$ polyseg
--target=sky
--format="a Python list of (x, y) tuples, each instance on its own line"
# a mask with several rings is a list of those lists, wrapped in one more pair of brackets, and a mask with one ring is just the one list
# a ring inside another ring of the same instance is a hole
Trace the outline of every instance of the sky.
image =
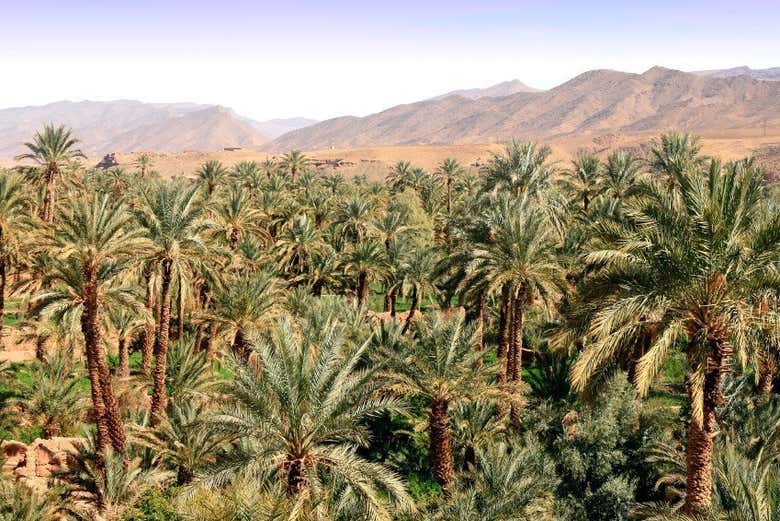
[(190, 102), (226, 105), (245, 116), (260, 120), (299, 116), (321, 119), (343, 115), (367, 115), (400, 103), (408, 103), (460, 88), (483, 87), (516, 78), (536, 88), (551, 88), (584, 71), (601, 67), (639, 73), (655, 65), (692, 70), (748, 65), (754, 68), (780, 66), (780, 4), (777, 0), (707, 1), (576, 1), (566, 0), (398, 1), (392, 2), (353, 1), (145, 0), (0, 0), (0, 107), (38, 105), (56, 101), (135, 99), (150, 102)]

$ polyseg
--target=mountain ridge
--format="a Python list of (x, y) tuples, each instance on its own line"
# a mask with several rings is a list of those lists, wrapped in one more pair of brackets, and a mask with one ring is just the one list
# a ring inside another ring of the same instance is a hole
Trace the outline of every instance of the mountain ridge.
[(514, 137), (522, 139), (551, 139), (574, 134), (596, 135), (620, 132), (636, 133), (676, 129), (697, 132), (714, 132), (761, 128), (769, 124), (780, 127), (780, 82), (761, 81), (744, 75), (724, 78), (709, 77), (657, 66), (642, 73), (631, 73), (606, 69), (587, 71), (549, 90), (538, 92), (519, 92), (505, 97), (469, 99), (454, 96), (395, 106), (363, 118), (349, 117), (336, 118), (291, 132), (263, 145), (264, 150), (347, 148), (378, 145), (449, 144), (505, 141)]

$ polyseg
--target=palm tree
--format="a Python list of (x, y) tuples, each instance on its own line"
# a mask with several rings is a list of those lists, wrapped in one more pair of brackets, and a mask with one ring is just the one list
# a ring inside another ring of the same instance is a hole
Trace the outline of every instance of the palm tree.
[(137, 229), (131, 226), (131, 219), (123, 204), (105, 194), (96, 197), (91, 201), (73, 201), (65, 211), (63, 222), (53, 233), (52, 242), (57, 256), (46, 279), (58, 284), (36, 296), (36, 305), (40, 312), (62, 316), (72, 310), (79, 313), (92, 392), (92, 398), (98, 432), (97, 443), (101, 450), (109, 440), (117, 452), (124, 451), (125, 435), (108, 368), (102, 335), (104, 328), (100, 312), (121, 307), (135, 308), (139, 305), (137, 296), (131, 289), (117, 285), (119, 276), (127, 269), (131, 256), (137, 252), (140, 245)]
[(476, 329), (465, 323), (464, 313), (460, 310), (447, 320), (440, 314), (434, 314), (423, 321), (417, 329), (417, 338), (403, 338), (392, 322), (382, 326), (391, 329), (379, 340), (382, 358), (387, 357), (388, 368), (385, 375), (390, 390), (404, 396), (420, 398), (424, 400), (428, 409), (428, 420), (430, 451), (435, 478), (446, 494), (455, 476), (451, 435), (450, 408), (465, 397), (475, 397), (482, 393), (482, 381), (484, 374), (475, 368), (477, 359), (482, 355), (475, 351)]
[(352, 247), (346, 254), (344, 260), (344, 268), (346, 272), (355, 276), (356, 282), (355, 288), (356, 302), (359, 307), (363, 307), (367, 304), (370, 286), (371, 282), (383, 274), (386, 268), (384, 250), (375, 240), (365, 240)]
[(369, 229), (370, 219), (374, 206), (370, 200), (364, 197), (357, 196), (343, 201), (338, 206), (334, 222), (341, 230), (342, 239), (355, 243), (362, 241), (367, 234)]
[(280, 272), (295, 277), (299, 277), (307, 271), (315, 254), (324, 248), (324, 244), (312, 220), (305, 213), (293, 218), (292, 225), (285, 229), (275, 244), (277, 262)]
[(204, 426), (202, 420), (210, 412), (206, 405), (186, 402), (172, 404), (169, 413), (155, 429), (140, 426), (135, 428), (131, 435), (132, 442), (152, 450), (155, 457), (177, 472), (177, 485), (184, 485), (190, 483), (199, 469), (213, 460), (215, 454), (219, 453), (225, 441), (223, 437), (216, 432)]
[(655, 144), (651, 151), (652, 156), (650, 165), (655, 172), (663, 176), (671, 194), (675, 188), (675, 179), (686, 171), (700, 168), (706, 159), (700, 156), (701, 146), (698, 136), (693, 136), (689, 134), (668, 133), (661, 136), (660, 141)]
[(27, 142), (23, 145), (28, 148), (29, 152), (17, 156), (15, 160), (31, 160), (41, 167), (44, 180), (45, 192), (40, 214), (41, 219), (48, 223), (53, 222), (56, 195), (55, 191), (57, 178), (68, 163), (76, 159), (86, 157), (80, 149), (75, 148), (79, 141), (72, 137), (72, 130), (62, 125), (55, 127), (50, 124), (44, 126), (43, 130), (36, 132), (33, 142)]
[(0, 174), (0, 346), (3, 342), (3, 326), (5, 307), (5, 298), (8, 275), (8, 269), (18, 256), (23, 237), (30, 232), (28, 224), (28, 213), (30, 206), (30, 201), (20, 177), (4, 172)]
[(721, 168), (715, 164), (706, 175), (697, 168), (687, 166), (681, 170), (670, 169), (672, 193), (657, 183), (650, 184), (643, 198), (637, 201), (630, 220), (614, 228), (586, 258), (595, 270), (584, 282), (580, 312), (583, 325), (577, 335), (584, 339), (585, 348), (570, 373), (574, 388), (582, 392), (602, 369), (635, 345), (649, 328), (654, 332), (648, 346), (637, 367), (635, 383), (641, 394), (646, 394), (661, 365), (678, 342), (685, 343), (684, 351), (688, 361), (687, 386), (692, 409), (692, 418), (688, 427), (685, 512), (690, 515), (709, 510), (712, 496), (712, 462), (713, 438), (716, 428), (716, 408), (721, 398), (720, 383), (733, 352), (745, 354), (750, 348), (746, 343), (750, 336), (753, 298), (756, 294), (780, 286), (776, 273), (780, 232), (780, 213), (767, 217), (763, 210), (763, 174), (748, 160)]
[(447, 216), (450, 217), (452, 210), (452, 191), (453, 181), (464, 174), (465, 170), (455, 158), (447, 158), (437, 167), (436, 174), (445, 179), (447, 198)]
[(37, 362), (33, 365), (29, 380), (20, 380), (20, 385), (15, 398), (9, 401), (9, 405), (17, 406), (35, 424), (41, 425), (43, 438), (47, 439), (72, 433), (82, 418), (88, 402), (81, 386), (78, 373), (71, 373), (69, 360), (61, 353), (44, 362)]
[(146, 262), (152, 262), (160, 271), (159, 313), (157, 328), (156, 359), (151, 410), (152, 426), (157, 424), (165, 407), (166, 395), (165, 383), (167, 354), (170, 330), (171, 296), (171, 284), (174, 279), (194, 271), (199, 260), (208, 255), (209, 249), (204, 240), (204, 234), (209, 227), (208, 223), (202, 219), (203, 208), (196, 198), (197, 187), (185, 189), (170, 183), (159, 186), (154, 192), (145, 195), (144, 206), (135, 213), (143, 235), (146, 240)]
[(291, 150), (291, 151), (283, 155), (279, 164), (281, 169), (289, 173), (291, 179), (294, 183), (298, 173), (303, 171), (309, 167), (310, 163), (309, 159), (299, 150)]
[(434, 520), (489, 521), (531, 521), (551, 518), (554, 493), (557, 485), (556, 471), (554, 463), (537, 444), (527, 439), (527, 444), (521, 447), (500, 443), (490, 446), (481, 454), (473, 474), (463, 475), (454, 488), (452, 500), (444, 504), (434, 516)]
[(229, 172), (225, 166), (220, 162), (216, 160), (210, 160), (201, 165), (201, 166), (196, 173), (199, 184), (205, 188), (207, 197), (211, 197), (217, 187), (227, 176)]
[(142, 179), (143, 178), (147, 177), (148, 174), (153, 162), (152, 161), (151, 156), (145, 153), (141, 153), (137, 158), (135, 164), (139, 168)]
[[(376, 395), (381, 385), (374, 368), (359, 369), (360, 361), (367, 355), (368, 343), (353, 344), (344, 337), (345, 330), (338, 322), (328, 321), (315, 330), (303, 323), (297, 335), (288, 319), (282, 319), (269, 338), (255, 347), (262, 371), (259, 375), (255, 366), (240, 362), (233, 368), (235, 378), (226, 385), (225, 394), (228, 399), (219, 412), (210, 417), (209, 427), (235, 440), (228, 455), (205, 470), (200, 482), (209, 487), (219, 486), (236, 480), (249, 479), (281, 485), (290, 499), (303, 504), (304, 509), (314, 507), (329, 490), (346, 487), (349, 496), (364, 507), (357, 518), (395, 519), (394, 514), (413, 511), (413, 504), (398, 476), (381, 464), (371, 462), (358, 455), (356, 448), (367, 445), (369, 433), (365, 420), (383, 413), (400, 410), (400, 404), (392, 398)], [(328, 512), (322, 512), (322, 519), (334, 519)]]
[(401, 333), (406, 334), (409, 329), (422, 301), (427, 296), (428, 292), (435, 293), (437, 290), (435, 283), (436, 268), (436, 257), (432, 251), (424, 249), (416, 249), (411, 255), (405, 263), (403, 270), (404, 283), (409, 286), (411, 291), (411, 302), (408, 314)]
[(483, 189), (487, 191), (504, 190), (516, 197), (525, 192), (536, 193), (545, 187), (554, 171), (553, 165), (547, 162), (552, 150), (547, 146), (539, 148), (532, 142), (522, 144), (513, 140), (510, 144), (506, 145), (503, 154), (494, 154), (484, 169), (485, 180)]
[(560, 183), (564, 191), (570, 193), (576, 205), (581, 205), (582, 212), (587, 213), (591, 202), (600, 193), (601, 175), (602, 166), (599, 159), (595, 156), (584, 151), (579, 151), (576, 158), (572, 163), (572, 169), (564, 172), (560, 180)]
[(260, 223), (260, 212), (251, 205), (250, 196), (247, 190), (240, 185), (234, 184), (229, 189), (226, 198), (220, 198), (219, 202), (213, 207), (214, 220), (217, 228), (234, 252), (246, 233), (260, 234), (262, 230)]
[[(556, 258), (557, 238), (545, 212), (529, 194), (515, 200), (501, 197), (485, 218), (491, 230), (486, 237), (486, 242), (476, 244), (470, 254), (471, 259), (460, 285), (482, 295), (502, 295), (502, 301), (507, 307), (504, 314), (508, 327), (509, 337), (506, 365), (502, 370), (509, 382), (516, 384), (521, 380), (524, 322), (528, 307), (540, 299), (549, 309), (560, 292), (562, 285), (562, 269)], [(513, 420), (517, 422), (516, 412), (513, 412)]]
[(146, 314), (135, 312), (125, 309), (119, 309), (109, 313), (112, 326), (115, 333), (118, 338), (117, 350), (119, 359), (118, 377), (127, 379), (130, 375), (129, 345), (135, 335), (140, 332), (145, 330), (148, 323), (153, 322), (152, 317)]
[(226, 281), (224, 287), (216, 294), (214, 310), (208, 314), (209, 320), (217, 326), (229, 339), (233, 352), (238, 356), (247, 359), (250, 354), (249, 340), (254, 333), (263, 328), (268, 327), (275, 318), (282, 295), (282, 287), (280, 281), (272, 274), (268, 272), (262, 272), (247, 276), (240, 276)]
[(632, 189), (640, 181), (642, 172), (642, 161), (628, 151), (618, 150), (609, 155), (603, 170), (603, 182), (605, 190), (610, 196), (621, 201), (632, 194)]
[(27, 484), (2, 476), (0, 480), (0, 521), (59, 521), (63, 519), (65, 509), (56, 490), (48, 490), (43, 493), (33, 491)]

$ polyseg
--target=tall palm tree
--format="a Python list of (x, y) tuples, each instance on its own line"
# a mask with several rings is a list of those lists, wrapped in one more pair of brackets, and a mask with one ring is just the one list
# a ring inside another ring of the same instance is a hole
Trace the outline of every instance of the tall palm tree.
[[(369, 432), (365, 420), (387, 412), (400, 411), (401, 405), (394, 399), (377, 395), (381, 383), (374, 368), (359, 368), (361, 360), (367, 356), (369, 343), (353, 344), (346, 339), (343, 325), (329, 320), (315, 331), (304, 321), (298, 335), (289, 320), (283, 319), (268, 340), (255, 347), (262, 373), (258, 374), (255, 366), (240, 362), (233, 368), (234, 376), (225, 389), (226, 400), (222, 408), (208, 420), (207, 426), (236, 440), (228, 456), (205, 470), (200, 482), (209, 487), (218, 486), (243, 478), (281, 484), (289, 498), (300, 503), (305, 510), (314, 508), (325, 499), (321, 495), (346, 487), (349, 497), (364, 507), (356, 518), (389, 520), (414, 508), (400, 478), (382, 464), (370, 462), (357, 453), (357, 448), (368, 444)], [(323, 519), (335, 519), (327, 512), (320, 512)]]
[(297, 174), (307, 169), (310, 164), (309, 158), (299, 150), (291, 150), (291, 151), (283, 155), (279, 164), (280, 168), (289, 173), (291, 180), (295, 182)]
[(259, 234), (262, 230), (260, 223), (260, 211), (251, 204), (249, 192), (240, 185), (234, 184), (229, 188), (225, 197), (220, 199), (213, 207), (213, 212), (215, 224), (219, 232), (224, 238), (231, 250), (235, 251), (246, 233), (252, 233)]
[(73, 160), (86, 157), (82, 151), (75, 147), (80, 141), (72, 137), (72, 130), (62, 125), (58, 127), (50, 124), (44, 126), (43, 130), (36, 132), (33, 141), (24, 143), (29, 152), (17, 156), (15, 160), (31, 160), (40, 166), (45, 188), (43, 203), (40, 213), (41, 219), (48, 223), (52, 223), (54, 216), (54, 206), (56, 202), (56, 182), (64, 167)]
[(104, 326), (100, 312), (119, 307), (133, 308), (139, 305), (136, 294), (131, 289), (117, 285), (118, 277), (126, 271), (132, 256), (138, 252), (140, 245), (137, 229), (131, 225), (131, 218), (123, 204), (105, 194), (94, 197), (93, 201), (75, 200), (65, 209), (63, 222), (53, 231), (52, 244), (57, 254), (47, 278), (56, 285), (36, 296), (36, 306), (43, 313), (52, 313), (60, 316), (72, 310), (80, 314), (81, 329), (83, 334), (97, 428), (97, 444), (101, 449), (110, 441), (115, 451), (124, 451), (125, 435), (108, 368), (104, 344), (102, 340)]
[(156, 425), (165, 407), (166, 397), (165, 382), (168, 344), (170, 335), (171, 285), (175, 278), (194, 271), (198, 262), (209, 254), (209, 248), (203, 238), (210, 225), (203, 218), (203, 208), (196, 196), (197, 186), (185, 189), (172, 183), (160, 185), (155, 191), (145, 194), (144, 204), (135, 214), (146, 242), (146, 262), (151, 262), (160, 270), (159, 311), (157, 322), (156, 364), (154, 370), (151, 412), (152, 424)]
[(650, 327), (654, 331), (647, 350), (639, 362), (634, 382), (643, 395), (676, 344), (684, 342), (688, 365), (686, 381), (692, 410), (687, 439), (685, 512), (690, 515), (709, 510), (711, 504), (713, 439), (716, 427), (716, 409), (721, 399), (720, 382), (734, 352), (746, 357), (752, 324), (752, 301), (757, 292), (778, 288), (777, 259), (780, 252), (780, 213), (768, 216), (762, 211), (764, 201), (762, 172), (747, 160), (722, 168), (715, 164), (707, 173), (689, 165), (681, 170), (670, 169), (672, 192), (658, 183), (650, 184), (646, 194), (636, 204), (629, 221), (611, 228), (587, 259), (595, 270), (584, 282), (580, 312), (584, 323), (577, 336), (581, 336), (586, 344), (570, 375), (575, 389), (581, 391), (609, 364), (633, 346)]
[(447, 215), (450, 216), (452, 211), (452, 191), (453, 183), (457, 178), (465, 173), (465, 170), (459, 162), (454, 158), (446, 158), (437, 166), (436, 174), (444, 179), (446, 188), (447, 200)]
[(216, 160), (209, 160), (202, 165), (196, 172), (198, 183), (205, 188), (206, 196), (209, 197), (213, 194), (219, 184), (223, 182), (228, 175), (229, 171), (222, 163)]
[(482, 295), (502, 295), (502, 300), (508, 307), (504, 315), (508, 324), (509, 340), (505, 367), (501, 369), (509, 382), (517, 384), (521, 380), (524, 322), (528, 308), (539, 300), (549, 308), (560, 293), (562, 285), (562, 269), (556, 258), (558, 239), (545, 212), (531, 195), (525, 195), (518, 199), (501, 198), (488, 214), (486, 221), (491, 229), (484, 242), (475, 244), (470, 254), (471, 259), (460, 285)]
[(420, 398), (424, 400), (428, 409), (428, 421), (430, 452), (435, 478), (446, 494), (455, 476), (452, 446), (452, 432), (450, 408), (464, 398), (478, 396), (483, 393), (482, 382), (485, 374), (476, 368), (476, 361), (482, 355), (473, 349), (476, 338), (474, 326), (466, 324), (464, 313), (459, 311), (449, 318), (437, 313), (425, 318), (417, 329), (417, 336), (412, 338), (403, 337), (392, 322), (382, 326), (390, 329), (375, 341), (380, 344), (379, 354), (387, 360), (386, 377), (389, 389), (404, 396)]
[(275, 319), (282, 294), (282, 287), (280, 281), (272, 274), (268, 272), (263, 272), (247, 276), (240, 276), (226, 281), (223, 288), (215, 295), (214, 310), (208, 314), (209, 320), (218, 326), (220, 331), (228, 337), (233, 352), (243, 358), (248, 358), (250, 354), (249, 341), (251, 334), (271, 324)]
[(592, 200), (599, 194), (601, 187), (601, 174), (602, 166), (600, 161), (596, 156), (583, 151), (579, 151), (576, 158), (572, 163), (571, 169), (563, 172), (560, 183), (564, 191), (569, 193), (573, 199), (574, 204), (581, 207), (582, 212), (587, 213)]
[(145, 313), (140, 313), (136, 310), (132, 311), (125, 309), (118, 309), (109, 313), (111, 322), (114, 332), (118, 339), (117, 349), (119, 361), (119, 366), (117, 374), (121, 378), (128, 378), (130, 374), (129, 345), (135, 335), (144, 330), (149, 322), (153, 322), (153, 318)]
[(547, 185), (549, 179), (554, 172), (554, 167), (548, 160), (551, 153), (550, 148), (545, 146), (540, 148), (534, 142), (520, 143), (514, 140), (505, 147), (503, 153), (494, 154), (483, 170), (485, 175), (484, 190), (489, 192), (499, 190), (508, 192), (516, 197), (523, 193), (536, 193)]
[(254, 161), (244, 161), (234, 164), (230, 173), (232, 179), (235, 184), (251, 189), (255, 189), (260, 186), (262, 170), (261, 165)]
[(135, 164), (139, 169), (142, 178), (146, 178), (153, 163), (151, 156), (145, 153), (141, 153), (137, 158)]
[(403, 270), (404, 283), (410, 287), (411, 295), (411, 302), (409, 310), (402, 332), (404, 335), (408, 331), (422, 302), (429, 292), (434, 294), (437, 290), (436, 285), (436, 264), (437, 260), (432, 250), (416, 249), (410, 256), (405, 263)]
[(276, 256), (280, 272), (296, 277), (302, 276), (308, 269), (315, 254), (324, 248), (324, 243), (312, 220), (305, 213), (293, 218), (292, 225), (285, 229), (275, 244)]
[(363, 240), (368, 233), (371, 220), (371, 215), (374, 209), (374, 205), (372, 201), (364, 197), (355, 196), (340, 203), (337, 209), (334, 222), (340, 229), (342, 238), (353, 243), (357, 243)]
[(344, 268), (347, 273), (354, 275), (356, 280), (355, 287), (356, 302), (359, 307), (363, 307), (367, 304), (370, 286), (371, 282), (383, 274), (386, 268), (384, 250), (375, 240), (366, 240), (357, 244), (346, 253), (344, 260)]
[(5, 306), (5, 297), (8, 278), (8, 269), (20, 252), (21, 241), (26, 233), (30, 232), (29, 226), (28, 213), (30, 209), (30, 199), (20, 178), (8, 172), (0, 172), (0, 346), (3, 342), (3, 326)]
[(609, 155), (603, 170), (603, 180), (604, 188), (608, 195), (618, 200), (622, 200), (631, 195), (633, 186), (634, 188), (641, 178), (642, 170), (642, 162), (639, 158), (627, 151), (623, 150), (618, 150)]

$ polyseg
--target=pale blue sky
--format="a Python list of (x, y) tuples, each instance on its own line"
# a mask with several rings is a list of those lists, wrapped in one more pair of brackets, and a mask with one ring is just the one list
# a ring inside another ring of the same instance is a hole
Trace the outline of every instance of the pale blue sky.
[(780, 66), (780, 2), (767, 0), (723, 1), (490, 1), (304, 2), (192, 1), (0, 0), (0, 64), (3, 74), (0, 90), (0, 108), (65, 100), (127, 98), (161, 102), (182, 101), (223, 104), (256, 119), (295, 116), (323, 118), (347, 114), (364, 115), (396, 104), (414, 101), (459, 88), (482, 87), (515, 77), (535, 87), (550, 88), (586, 70), (605, 67), (639, 73), (656, 64), (686, 70), (747, 65), (758, 67)]

